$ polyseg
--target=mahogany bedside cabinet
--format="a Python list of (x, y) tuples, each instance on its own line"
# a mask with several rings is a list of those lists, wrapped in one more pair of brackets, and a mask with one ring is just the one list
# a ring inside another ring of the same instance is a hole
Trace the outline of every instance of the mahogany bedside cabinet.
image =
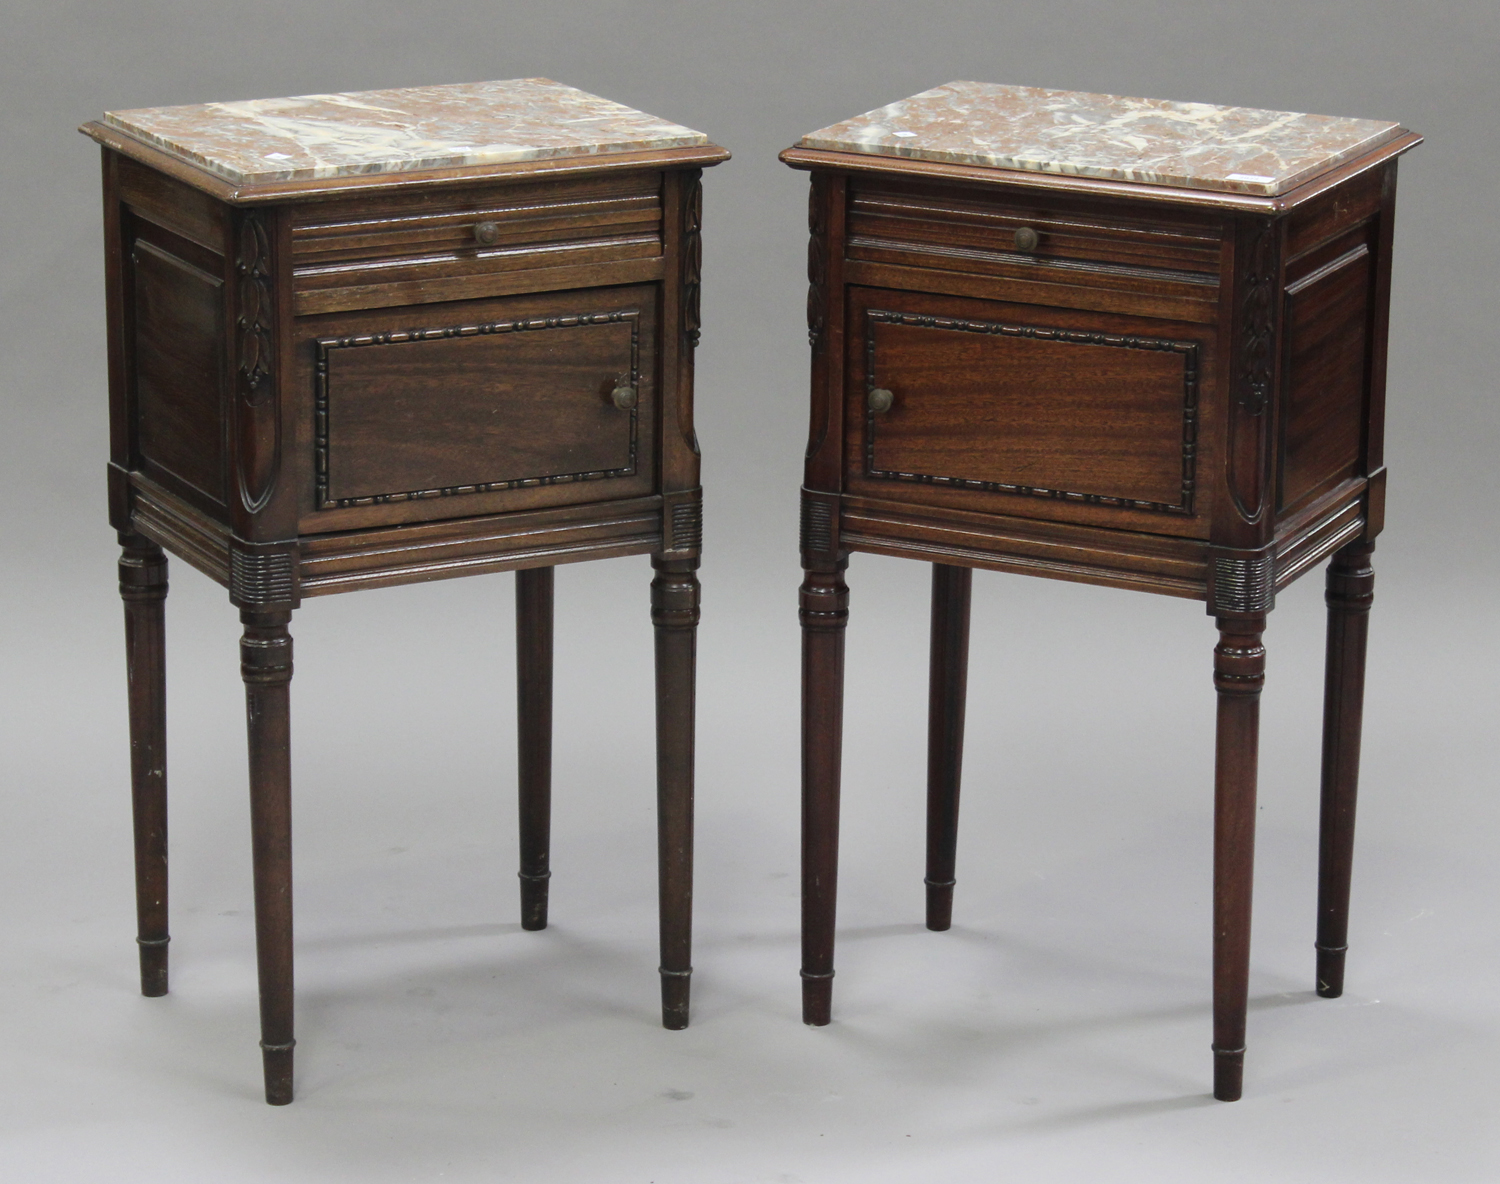
[(973, 567), (1115, 586), (1205, 601), (1218, 626), (1214, 871), (1214, 1096), (1234, 1101), (1242, 1089), (1263, 630), (1277, 590), (1330, 555), (1316, 990), (1329, 997), (1342, 990), (1372, 551), (1384, 515), (1383, 394), (1397, 157), (1421, 138), (1390, 123), (956, 81), (807, 136), (781, 159), (811, 173), (808, 324), (812, 351), (812, 413), (802, 508), (803, 744), (803, 998), (806, 1023), (831, 1020), (847, 556), (857, 550), (930, 561), (933, 566), (928, 769), (927, 927), (950, 927)]
[(167, 992), (166, 777), (163, 608), (167, 551), (226, 586), (243, 624), (241, 672), (246, 686), (261, 1029), (267, 1102), (292, 1100), (293, 1019), (289, 744), (290, 616), (303, 597), (502, 570), (516, 571), (522, 925), (546, 926), (551, 768), (553, 565), (596, 558), (649, 553), (653, 564), (663, 1023), (670, 1029), (688, 1024), (695, 661), (702, 495), (692, 413), (693, 352), (699, 336), (701, 169), (729, 157), (702, 134), (543, 78), (116, 112), (80, 129), (102, 145), (111, 411), (110, 520), (121, 540), (120, 587), (125, 602), (141, 979), (146, 996)]

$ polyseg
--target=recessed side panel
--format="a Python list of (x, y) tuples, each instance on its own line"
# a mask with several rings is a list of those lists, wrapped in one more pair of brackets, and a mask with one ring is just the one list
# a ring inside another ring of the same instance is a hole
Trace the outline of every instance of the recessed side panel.
[(1343, 249), (1287, 286), (1284, 322), (1287, 339), (1282, 420), (1283, 452), (1279, 505), (1285, 511), (1359, 473), (1367, 383), (1368, 323), (1373, 260), (1363, 240), (1345, 240), (1337, 245)]
[(1014, 514), (1100, 522), (1130, 520), (1164, 524), (1145, 527), (1179, 535), (1198, 514), (1198, 446), (1205, 345), (1180, 325), (1074, 315), (1052, 310), (861, 289), (853, 303), (860, 373), (851, 378), (848, 414), (861, 427), (851, 434), (850, 477), (868, 495)]
[(180, 481), (218, 505), (224, 505), (224, 447), (222, 365), (223, 315), (222, 279), (153, 241), (137, 237), (131, 249), (134, 378), (136, 393), (138, 450), (148, 470)]

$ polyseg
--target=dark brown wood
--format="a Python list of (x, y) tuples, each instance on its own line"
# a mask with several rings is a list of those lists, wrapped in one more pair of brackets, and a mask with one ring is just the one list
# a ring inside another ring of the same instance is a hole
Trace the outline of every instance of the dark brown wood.
[(292, 967), (288, 735), (289, 616), (303, 597), (489, 572), (516, 570), (522, 925), (547, 924), (553, 565), (597, 558), (651, 553), (655, 565), (663, 1022), (686, 1026), (690, 983), (695, 650), (702, 499), (693, 411), (693, 352), (701, 333), (702, 169), (729, 157), (715, 146), (240, 186), (98, 123), (82, 129), (102, 144), (110, 391), (109, 517), (127, 551), (121, 567), (129, 643), (143, 990), (166, 990), (164, 735), (160, 731), (162, 549), (226, 586), (245, 623), (244, 667), (248, 704), (258, 941), (267, 1101), (292, 1099)]
[(1359, 473), (1365, 420), (1367, 329), (1371, 291), (1371, 256), (1364, 228), (1304, 257), (1307, 269), (1286, 285), (1286, 369), (1289, 376), (1283, 396), (1279, 507), (1281, 511)]
[(928, 744), (926, 890), (926, 922), (928, 929), (942, 931), (951, 928), (966, 701), (972, 568), (934, 563), (932, 576)]
[(161, 547), (139, 535), (120, 534), (119, 586), (125, 613), (137, 921), (141, 994), (154, 997), (168, 992), (168, 884), (164, 602), (168, 591), (167, 562)]
[(675, 1031), (688, 1027), (690, 1002), (695, 738), (696, 631), (700, 613), (700, 589), (695, 573), (697, 558), (675, 559), (654, 555), (655, 574), (651, 587), (651, 614), (655, 632), (656, 721), (662, 1026)]
[(554, 569), (550, 566), (517, 570), (515, 577), (519, 811), (521, 921), (523, 929), (540, 930), (547, 927), (551, 802), (553, 666)]
[(261, 1035), (266, 1101), (274, 1106), (288, 1104), (293, 1098), (293, 967), (289, 686), (293, 674), (292, 640), (288, 631), (290, 612), (242, 612), (241, 670), (246, 690), (257, 956), (260, 997)]
[[(803, 598), (803, 1016), (818, 1025), (830, 1020), (846, 560), (858, 550), (935, 564), (929, 730), (928, 925), (949, 926), (963, 703), (963, 643), (969, 570), (977, 567), (1200, 599), (1220, 624), (1215, 869), (1215, 1096), (1237, 1099), (1242, 1088), (1255, 799), (1255, 748), (1263, 655), (1259, 638), (1277, 591), (1328, 557), (1376, 536), (1384, 522), (1383, 407), (1396, 158), (1421, 140), (1408, 132), (1275, 198), (793, 147), (781, 159), (810, 173), (809, 299), (811, 416), (802, 501)], [(1354, 665), (1363, 623), (1331, 608), (1322, 891), (1319, 916), (1319, 990), (1334, 983), (1331, 951), (1344, 944), (1358, 726)], [(1339, 588), (1356, 585), (1337, 561)]]
[(804, 1024), (822, 1026), (831, 1021), (842, 743), (845, 635), (848, 617), (848, 591), (840, 562), (833, 571), (806, 571), (800, 596), (802, 639), (802, 992)]
[(1374, 574), (1370, 560), (1375, 544), (1359, 541), (1339, 550), (1328, 565), (1326, 596), (1328, 612), (1321, 794), (1316, 989), (1319, 995), (1335, 999), (1343, 993), (1357, 790), (1358, 784), (1369, 613), (1373, 604)]
[(219, 505), (225, 503), (221, 365), (223, 335), (221, 277), (202, 269), (143, 236), (137, 237), (131, 262), (134, 281), (135, 373), (139, 420), (137, 428), (140, 454), (150, 467), (168, 473)]
[(1214, 654), (1214, 682), (1218, 695), (1215, 762), (1214, 917), (1214, 1098), (1231, 1102), (1241, 1097), (1247, 1008), (1258, 756), (1259, 700), (1264, 680), (1265, 654), (1261, 639), (1266, 624), (1263, 615), (1240, 619), (1218, 618), (1219, 641)]

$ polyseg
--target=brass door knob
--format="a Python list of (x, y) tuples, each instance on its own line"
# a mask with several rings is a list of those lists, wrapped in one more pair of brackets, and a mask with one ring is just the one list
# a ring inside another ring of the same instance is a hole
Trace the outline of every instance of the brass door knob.
[(613, 389), (610, 397), (615, 406), (622, 410), (630, 410), (636, 407), (638, 400), (638, 390), (627, 382), (622, 382)]
[(869, 410), (877, 414), (887, 412), (893, 406), (894, 396), (892, 391), (882, 388), (871, 388), (868, 394), (867, 399)]
[(479, 243), (489, 245), (497, 243), (500, 237), (500, 229), (498, 223), (491, 221), (483, 221), (475, 225), (474, 232), (475, 238)]
[(1024, 252), (1032, 252), (1038, 248), (1040, 239), (1039, 233), (1032, 227), (1021, 227), (1016, 230), (1014, 236), (1014, 242), (1017, 249)]

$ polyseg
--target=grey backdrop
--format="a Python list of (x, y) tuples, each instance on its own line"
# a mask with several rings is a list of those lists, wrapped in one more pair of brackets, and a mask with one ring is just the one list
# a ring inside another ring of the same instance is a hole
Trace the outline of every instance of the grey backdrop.
[[(407, 3), (11, 2), (0, 39), (4, 577), (0, 853), (5, 958), (0, 973), (0, 1175), (15, 1181), (979, 1181), (1482, 1181), (1500, 1174), (1492, 1101), (1500, 1080), (1493, 747), (1495, 412), (1497, 10), (1493, 2), (1057, 0), (1047, 3)], [(104, 505), (105, 393), (97, 151), (72, 129), (104, 109), (544, 74), (704, 130), (736, 158), (706, 175), (705, 284), (697, 401), (708, 505), (701, 658), (696, 974), (693, 1028), (670, 1034), (657, 1027), (647, 564), (638, 559), (563, 568), (559, 575), (554, 927), (534, 935), (516, 925), (510, 581), (500, 575), (309, 602), (294, 618), (300, 1099), (274, 1112), (259, 1100), (237, 620), (221, 589), (176, 563), (169, 612), (174, 994), (154, 1001), (135, 994), (121, 627)], [(969, 744), (955, 930), (932, 935), (920, 927), (926, 569), (860, 555), (853, 564), (838, 1018), (822, 1031), (797, 1022), (795, 502), (805, 427), (804, 178), (774, 158), (803, 132), (957, 77), (1400, 120), (1430, 138), (1403, 162), (1391, 340), (1388, 528), (1380, 545), (1348, 995), (1333, 1003), (1311, 995), (1322, 579), (1314, 574), (1282, 596), (1269, 631), (1249, 1065), (1244, 1102), (1208, 1101), (1212, 627), (1198, 604), (985, 573), (976, 580)]]

